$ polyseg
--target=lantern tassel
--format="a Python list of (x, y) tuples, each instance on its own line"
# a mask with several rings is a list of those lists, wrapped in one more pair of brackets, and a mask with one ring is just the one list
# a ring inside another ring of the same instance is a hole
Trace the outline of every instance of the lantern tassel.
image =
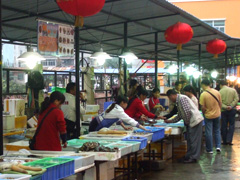
[(218, 58), (218, 54), (214, 54), (214, 58)]
[(182, 44), (177, 44), (177, 50), (182, 50)]
[(75, 19), (75, 27), (79, 27), (79, 26), (83, 27), (84, 22), (84, 18), (81, 16), (76, 16)]

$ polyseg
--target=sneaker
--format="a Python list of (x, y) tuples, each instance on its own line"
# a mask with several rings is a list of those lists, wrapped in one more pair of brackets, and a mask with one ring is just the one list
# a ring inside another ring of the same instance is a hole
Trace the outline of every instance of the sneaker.
[(213, 154), (213, 151), (206, 151), (206, 153), (211, 154)]
[(216, 150), (219, 154), (221, 152), (221, 148), (216, 148)]

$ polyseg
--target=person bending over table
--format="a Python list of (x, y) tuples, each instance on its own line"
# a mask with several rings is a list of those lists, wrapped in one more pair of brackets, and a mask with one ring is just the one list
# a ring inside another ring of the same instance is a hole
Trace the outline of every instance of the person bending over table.
[(185, 156), (182, 160), (185, 163), (195, 163), (200, 156), (201, 148), (202, 128), (202, 122), (204, 118), (203, 118), (198, 109), (191, 99), (188, 97), (184, 95), (178, 94), (177, 93), (174, 89), (171, 89), (167, 91), (167, 95), (169, 99), (170, 100), (176, 104), (178, 111), (178, 115), (172, 119), (170, 120), (165, 120), (165, 123), (175, 123), (183, 119), (187, 130), (187, 152)]
[(165, 117), (159, 116), (156, 115), (150, 112), (144, 107), (143, 102), (146, 98), (148, 94), (147, 90), (142, 87), (138, 87), (138, 91), (137, 95), (136, 95), (129, 100), (129, 103), (127, 109), (125, 110), (126, 114), (127, 114), (131, 117), (137, 120), (146, 120), (147, 116), (148, 118), (157, 119), (166, 119)]
[(122, 121), (135, 127), (137, 127), (146, 131), (149, 131), (146, 129), (136, 121), (127, 115), (124, 111), (128, 104), (128, 98), (124, 96), (119, 96), (116, 98), (116, 102), (111, 105), (100, 115), (94, 118), (91, 122), (89, 126), (89, 132), (98, 131), (103, 128), (105, 127), (107, 128), (109, 127), (116, 122), (120, 121), (124, 129), (128, 130), (130, 128), (126, 128), (122, 122)]

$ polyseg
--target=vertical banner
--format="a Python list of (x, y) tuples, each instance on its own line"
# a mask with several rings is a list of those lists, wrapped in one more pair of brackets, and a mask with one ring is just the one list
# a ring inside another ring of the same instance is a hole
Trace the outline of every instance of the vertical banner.
[(70, 56), (74, 55), (74, 31), (73, 27), (66, 25), (59, 25), (58, 30), (58, 55), (65, 56)]
[(51, 23), (44, 21), (40, 21), (39, 19), (38, 24), (38, 50), (40, 54), (45, 55), (51, 55), (56, 56), (54, 55), (67, 56), (73, 56), (74, 54), (74, 30), (72, 26), (68, 25), (62, 25), (55, 23)]
[(45, 21), (38, 21), (38, 50), (40, 54), (45, 55), (57, 55), (58, 49), (58, 38), (57, 40), (58, 32), (58, 24), (43, 22)]

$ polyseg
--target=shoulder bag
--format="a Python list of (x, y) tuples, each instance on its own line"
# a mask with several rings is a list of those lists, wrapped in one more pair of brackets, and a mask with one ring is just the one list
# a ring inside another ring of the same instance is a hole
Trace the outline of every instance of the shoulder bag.
[(218, 103), (221, 110), (221, 105), (217, 97), (210, 92), (206, 90), (206, 92), (207, 92), (211, 95), (213, 96), (211, 97), (215, 97), (214, 98)]
[(37, 128), (37, 129), (32, 139), (29, 140), (29, 148), (32, 150), (34, 150), (34, 146), (36, 142), (36, 137), (39, 132), (40, 129), (42, 125), (44, 120), (47, 116), (52, 110), (56, 109), (56, 107), (54, 107), (50, 109), (46, 114), (41, 121), (41, 122)]

